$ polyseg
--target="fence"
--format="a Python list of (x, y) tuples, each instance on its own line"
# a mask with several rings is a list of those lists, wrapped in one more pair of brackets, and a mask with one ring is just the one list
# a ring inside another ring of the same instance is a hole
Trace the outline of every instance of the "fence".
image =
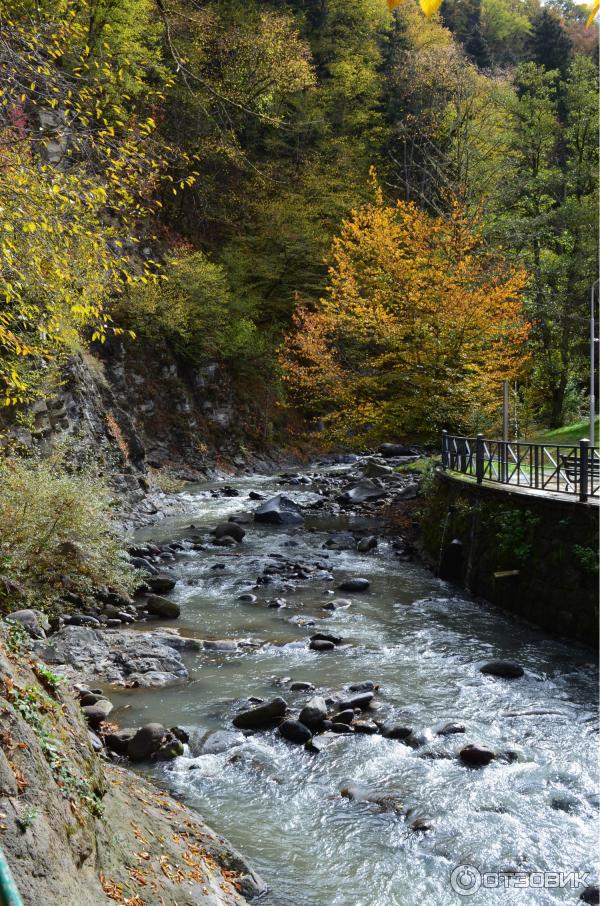
[(547, 492), (555, 492), (577, 496), (583, 503), (590, 497), (598, 498), (600, 491), (600, 457), (598, 447), (591, 447), (587, 438), (574, 445), (547, 445), (485, 439), (481, 433), (475, 437), (455, 436), (442, 431), (442, 468), (474, 477), (479, 484), (486, 481)]

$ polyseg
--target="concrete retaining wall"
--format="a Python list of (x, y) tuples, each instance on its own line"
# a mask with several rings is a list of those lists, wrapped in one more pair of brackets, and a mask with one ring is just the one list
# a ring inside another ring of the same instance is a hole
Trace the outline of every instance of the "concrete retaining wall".
[(429, 484), (422, 516), (423, 546), (443, 577), (457, 581), (475, 594), (526, 618), (552, 632), (592, 645), (598, 645), (598, 508), (575, 501), (562, 501), (508, 491), (504, 487), (480, 486), (438, 471)]

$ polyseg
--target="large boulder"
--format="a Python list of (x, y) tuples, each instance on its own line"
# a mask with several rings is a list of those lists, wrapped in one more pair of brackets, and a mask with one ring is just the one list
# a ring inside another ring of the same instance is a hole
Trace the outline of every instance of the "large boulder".
[(108, 749), (120, 755), (127, 755), (129, 743), (138, 731), (134, 728), (123, 728), (111, 733), (104, 735), (105, 743)]
[(313, 696), (307, 703), (300, 712), (299, 717), (300, 722), (308, 727), (310, 730), (315, 731), (319, 729), (327, 715), (327, 707), (324, 699), (320, 696)]
[(241, 542), (245, 535), (245, 530), (240, 525), (235, 522), (227, 522), (225, 523), (221, 523), (213, 530), (212, 534), (218, 539), (229, 537), (233, 539), (237, 542)]
[(52, 665), (60, 665), (60, 672), (72, 681), (94, 686), (99, 683), (122, 684), (150, 687), (161, 687), (184, 681), (189, 676), (179, 651), (199, 649), (197, 640), (190, 640), (164, 630), (160, 633), (113, 630), (100, 631), (85, 627), (67, 626), (47, 639), (34, 642), (34, 651), (39, 658)]
[(344, 489), (343, 493), (337, 498), (339, 502), (353, 504), (376, 500), (382, 497), (387, 493), (385, 489), (380, 488), (369, 479), (363, 479), (363, 480)]
[(520, 665), (512, 661), (506, 660), (495, 660), (485, 664), (480, 668), (480, 672), (484, 674), (504, 678), (518, 678), (524, 676), (524, 670)]
[(304, 517), (299, 506), (293, 500), (281, 494), (274, 497), (262, 504), (255, 510), (254, 517), (256, 522), (279, 525), (284, 525), (297, 524), (302, 522)]
[(233, 725), (240, 729), (259, 729), (270, 726), (280, 721), (285, 715), (287, 704), (282, 697), (277, 697), (271, 701), (250, 709), (244, 710), (235, 715), (233, 719)]
[(146, 607), (147, 611), (153, 615), (165, 618), (172, 619), (179, 617), (181, 612), (180, 607), (178, 603), (167, 598), (157, 595), (149, 595), (147, 600)]
[(127, 749), (127, 754), (132, 761), (141, 761), (150, 758), (153, 754), (159, 750), (167, 733), (167, 731), (163, 725), (158, 723), (149, 723), (140, 728), (129, 742)]
[(392, 467), (382, 463), (380, 463), (375, 460), (368, 460), (362, 469), (362, 473), (365, 478), (380, 478), (395, 474)]

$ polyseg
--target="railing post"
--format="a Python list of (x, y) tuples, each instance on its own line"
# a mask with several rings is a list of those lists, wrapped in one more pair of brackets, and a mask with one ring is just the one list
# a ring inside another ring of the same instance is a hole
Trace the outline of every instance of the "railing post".
[(534, 486), (537, 490), (539, 487), (539, 446), (536, 444), (533, 445), (534, 451), (534, 464), (535, 462), (534, 471)]
[(448, 447), (448, 432), (444, 429), (442, 432), (442, 469), (446, 470), (449, 466)]
[(484, 473), (484, 439), (483, 434), (479, 433), (476, 438), (476, 479), (478, 484), (482, 484)]
[(579, 500), (585, 503), (588, 499), (589, 467), (589, 439), (585, 438), (580, 440), (579, 446), (580, 450), (579, 477)]

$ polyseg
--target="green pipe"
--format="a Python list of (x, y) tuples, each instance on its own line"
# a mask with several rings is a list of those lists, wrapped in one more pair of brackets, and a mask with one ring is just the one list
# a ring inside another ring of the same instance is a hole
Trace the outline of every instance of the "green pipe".
[(1, 906), (24, 906), (20, 896), (13, 876), (2, 849), (0, 846), (0, 902)]

